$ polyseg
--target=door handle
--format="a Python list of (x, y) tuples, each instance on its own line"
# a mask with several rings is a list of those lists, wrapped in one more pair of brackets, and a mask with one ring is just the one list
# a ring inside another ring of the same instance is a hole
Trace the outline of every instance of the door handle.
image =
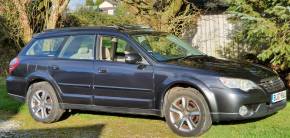
[(137, 68), (138, 70), (142, 70), (147, 67), (146, 66), (145, 64), (141, 64), (140, 65), (139, 64)]
[(51, 68), (53, 70), (59, 70), (59, 67), (56, 65), (52, 65)]
[(107, 73), (107, 69), (103, 68), (99, 68), (98, 71), (100, 73)]

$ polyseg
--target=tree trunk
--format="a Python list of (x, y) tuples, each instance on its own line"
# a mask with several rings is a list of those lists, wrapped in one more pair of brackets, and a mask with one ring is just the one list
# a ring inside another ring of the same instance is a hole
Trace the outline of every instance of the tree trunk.
[(65, 10), (70, 0), (52, 0), (52, 10), (49, 18), (47, 23), (47, 27), (45, 28), (49, 29), (53, 29), (56, 28), (57, 22), (59, 19), (59, 18), (61, 15)]
[(23, 12), (24, 13), (19, 12), (20, 14), (20, 20), (21, 20), (20, 22), (23, 29), (23, 40), (26, 44), (27, 43), (31, 40), (33, 33), (32, 29), (31, 29), (28, 17), (27, 18), (27, 13)]
[(53, 10), (51, 14), (47, 23), (47, 29), (52, 29), (56, 28), (56, 26), (59, 16), (57, 12)]
[(30, 22), (28, 16), (28, 14), (26, 8), (26, 4), (32, 1), (27, 0), (25, 1), (17, 0), (13, 0), (14, 3), (19, 13), (19, 20), (21, 27), (23, 30), (23, 39), (24, 43), (28, 43), (32, 37), (33, 33), (32, 28), (30, 26)]
[(290, 73), (288, 73), (288, 75), (286, 77), (286, 85), (289, 89), (290, 87)]

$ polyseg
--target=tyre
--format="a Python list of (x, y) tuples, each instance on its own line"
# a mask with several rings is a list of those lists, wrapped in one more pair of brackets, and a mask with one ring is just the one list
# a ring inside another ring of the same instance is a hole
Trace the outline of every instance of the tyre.
[(47, 82), (39, 82), (31, 85), (28, 90), (27, 95), (27, 103), (31, 116), (37, 121), (45, 123), (52, 123), (58, 121), (61, 117), (64, 112), (65, 111), (60, 108), (59, 104), (54, 88)]
[(171, 129), (172, 131), (181, 136), (199, 136), (206, 132), (211, 126), (212, 125), (212, 121), (209, 108), (203, 96), (198, 90), (191, 88), (174, 87), (166, 95), (164, 99), (164, 101), (163, 112), (165, 116), (166, 122)]

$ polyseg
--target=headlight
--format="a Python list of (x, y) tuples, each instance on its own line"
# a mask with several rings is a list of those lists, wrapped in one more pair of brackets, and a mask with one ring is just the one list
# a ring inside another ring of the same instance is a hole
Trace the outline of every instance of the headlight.
[(260, 87), (253, 82), (249, 80), (244, 79), (228, 78), (221, 77), (220, 79), (219, 77), (220, 80), (226, 87), (231, 88), (236, 88), (240, 89), (244, 91), (247, 91), (253, 89), (259, 89)]

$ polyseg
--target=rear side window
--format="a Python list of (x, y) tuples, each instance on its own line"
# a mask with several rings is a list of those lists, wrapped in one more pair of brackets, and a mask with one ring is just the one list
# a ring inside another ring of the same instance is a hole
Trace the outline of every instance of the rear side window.
[(89, 60), (94, 59), (94, 52), (95, 40), (96, 36), (94, 35), (78, 35), (76, 36), (70, 36), (66, 42), (66, 43), (61, 51), (59, 55), (60, 58), (73, 59), (82, 59)]
[(36, 40), (28, 50), (25, 55), (34, 56), (55, 56), (57, 52), (57, 51), (63, 42), (64, 41), (64, 37), (59, 37), (57, 38), (50, 38), (40, 39)]

